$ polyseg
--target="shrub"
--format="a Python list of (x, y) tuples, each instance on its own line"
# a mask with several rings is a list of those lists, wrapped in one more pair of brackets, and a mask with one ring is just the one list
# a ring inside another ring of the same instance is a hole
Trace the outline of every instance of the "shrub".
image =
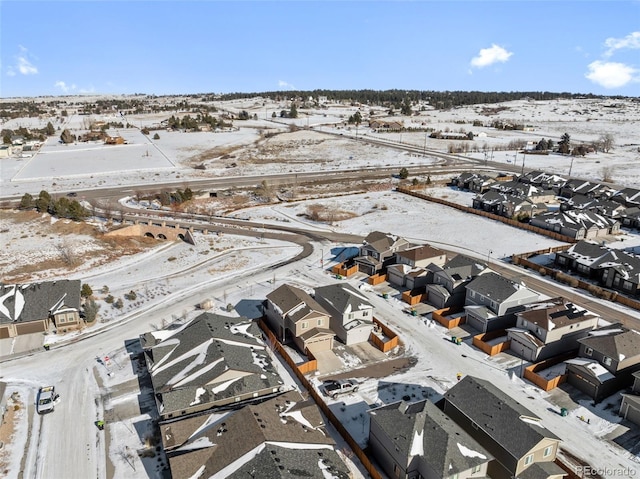
[(122, 298), (118, 298), (116, 302), (113, 305), (114, 307), (118, 309), (122, 309), (124, 304)]
[(108, 295), (105, 299), (105, 302), (109, 304), (113, 303), (115, 299), (112, 295)]
[(137, 297), (137, 293), (136, 295), (135, 291), (132, 290), (128, 293), (127, 293), (124, 295), (125, 299), (126, 299), (130, 301), (134, 301)]
[(86, 298), (92, 296), (93, 292), (91, 287), (86, 283), (85, 282), (82, 286), (81, 291), (81, 297)]

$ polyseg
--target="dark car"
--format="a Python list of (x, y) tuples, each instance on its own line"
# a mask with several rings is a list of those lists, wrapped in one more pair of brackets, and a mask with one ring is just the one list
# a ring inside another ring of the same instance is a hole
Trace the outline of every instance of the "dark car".
[(77, 197), (77, 193), (75, 192), (70, 192), (66, 194), (68, 195), (66, 196), (71, 197)]

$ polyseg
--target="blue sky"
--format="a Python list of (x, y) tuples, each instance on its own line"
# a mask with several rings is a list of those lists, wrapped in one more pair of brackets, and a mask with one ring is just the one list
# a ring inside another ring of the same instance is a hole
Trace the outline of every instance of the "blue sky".
[(296, 89), (390, 89), (516, 91), (543, 91), (640, 96), (640, 0), (521, 1), (517, 0), (487, 1), (291, 1), (58, 1), (1, 0), (0, 5), (0, 96), (5, 97), (90, 93), (159, 94), (250, 92)]

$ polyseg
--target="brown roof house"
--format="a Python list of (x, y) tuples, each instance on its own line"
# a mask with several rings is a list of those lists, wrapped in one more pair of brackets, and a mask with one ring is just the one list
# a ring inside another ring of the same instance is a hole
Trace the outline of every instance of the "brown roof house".
[(336, 451), (336, 445), (325, 427), (320, 411), (312, 400), (304, 400), (298, 391), (289, 391), (277, 397), (220, 414), (201, 415), (160, 424), (163, 445), (168, 457), (173, 479), (204, 478), (255, 478), (286, 479), (294, 477), (303, 477), (311, 479), (323, 479), (327, 478), (346, 479), (350, 477), (349, 470)]
[(494, 479), (511, 479), (515, 477), (522, 479), (559, 479), (566, 475), (564, 471), (554, 463), (560, 442), (557, 436), (544, 427), (540, 418), (490, 382), (467, 375), (444, 395), (444, 412), (485, 448), (493, 458), (488, 467), (488, 475)]
[(230, 317), (209, 313), (203, 313), (178, 329), (156, 331), (144, 334), (140, 338), (151, 379), (160, 419), (165, 420), (189, 415), (211, 409), (221, 409), (246, 403), (278, 394), (284, 390), (284, 384), (273, 365), (269, 351), (262, 339), (262, 332), (256, 322), (244, 317)]
[(516, 313), (516, 326), (508, 329), (508, 338), (511, 342), (512, 351), (528, 361), (538, 362), (579, 348), (578, 339), (586, 337), (590, 331), (597, 327), (599, 317), (586, 310), (581, 308), (561, 297), (527, 304), (524, 311)]
[(264, 310), (267, 321), (271, 328), (282, 342), (292, 339), (301, 352), (314, 352), (330, 350), (333, 348), (333, 342), (335, 334), (330, 328), (330, 314), (314, 299), (308, 293), (294, 286), (284, 284), (267, 295)]
[(401, 286), (406, 286), (412, 289), (425, 285), (433, 276), (432, 271), (426, 268), (432, 264), (441, 267), (446, 263), (446, 255), (444, 251), (429, 245), (422, 245), (409, 248), (396, 253), (394, 259), (395, 263), (387, 267), (388, 282)]
[(368, 341), (374, 326), (373, 319), (373, 307), (368, 301), (365, 295), (345, 282), (315, 288), (315, 298), (318, 302), (331, 316), (331, 329), (344, 344), (350, 345)]
[(527, 288), (522, 284), (514, 282), (494, 272), (488, 272), (477, 277), (465, 286), (467, 291), (465, 301), (466, 320), (467, 324), (483, 333), (507, 328), (515, 325), (515, 313), (524, 309), (522, 306), (539, 300), (539, 294)]
[(445, 263), (443, 267), (428, 267), (433, 270), (433, 278), (432, 282), (426, 285), (426, 289), (429, 303), (439, 308), (452, 307), (461, 307), (464, 305), (466, 292), (466, 285), (475, 278), (487, 271), (487, 265), (481, 261), (462, 255), (458, 255)]
[(373, 275), (379, 272), (385, 267), (392, 263), (393, 257), (395, 253), (408, 249), (411, 245), (408, 241), (395, 235), (376, 231), (371, 233), (365, 238), (363, 246), (360, 247), (360, 255), (354, 259), (360, 270), (366, 274)]
[(483, 478), (487, 476), (488, 463), (494, 458), (488, 451), (432, 403), (426, 400), (409, 404), (404, 401), (379, 407), (369, 411), (370, 417), (369, 450), (388, 477), (405, 479), (414, 478), (436, 479)]
[(12, 337), (23, 334), (49, 331), (53, 326), (59, 332), (82, 327), (85, 322), (80, 318), (81, 284), (80, 280), (60, 280), (26, 284), (0, 285), (0, 339)]
[(640, 332), (625, 327), (620, 324), (615, 324), (591, 331), (587, 337), (577, 340), (580, 344), (579, 357), (575, 359), (567, 360), (567, 381), (581, 391), (598, 401), (631, 384), (633, 379), (632, 374), (640, 369)]

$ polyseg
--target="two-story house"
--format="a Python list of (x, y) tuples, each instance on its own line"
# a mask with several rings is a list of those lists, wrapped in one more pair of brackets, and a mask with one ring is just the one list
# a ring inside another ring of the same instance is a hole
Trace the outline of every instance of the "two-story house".
[(444, 412), (485, 448), (494, 458), (488, 465), (488, 475), (494, 479), (510, 479), (517, 477), (552, 479), (559, 479), (566, 475), (564, 471), (554, 463), (560, 442), (559, 438), (545, 427), (540, 418), (493, 384), (488, 381), (470, 376), (466, 376), (444, 394)]
[(373, 307), (364, 294), (346, 283), (337, 283), (331, 285), (315, 288), (315, 299), (331, 316), (330, 328), (342, 342), (349, 345), (368, 341), (374, 326), (373, 319)]
[(507, 328), (515, 325), (515, 313), (522, 310), (524, 305), (534, 302), (539, 299), (539, 295), (522, 284), (514, 282), (494, 272), (488, 272), (477, 277), (466, 285), (465, 307), (467, 324), (483, 333)]
[(370, 233), (365, 239), (363, 244), (360, 249), (359, 256), (353, 259), (358, 266), (359, 270), (369, 275), (373, 275), (379, 272), (391, 263), (395, 253), (409, 248), (412, 245), (406, 240), (393, 234), (376, 231)]
[(598, 401), (631, 384), (634, 372), (640, 370), (640, 333), (619, 324), (615, 324), (591, 331), (587, 337), (578, 340), (580, 345), (578, 358), (566, 361), (567, 367), (567, 381), (581, 391)]
[(369, 448), (376, 460), (388, 477), (407, 479), (419, 478), (430, 479), (453, 479), (486, 478), (489, 461), (493, 459), (492, 455), (481, 445), (432, 403), (427, 400), (422, 400), (411, 404), (404, 401), (382, 406), (369, 411), (370, 417)]
[(432, 264), (441, 267), (446, 263), (446, 253), (442, 250), (433, 247), (429, 245), (420, 245), (395, 253), (394, 263), (387, 267), (388, 282), (401, 286), (406, 286), (412, 289), (422, 286), (432, 279), (432, 271), (426, 268)]
[(599, 317), (561, 297), (535, 302), (525, 305), (525, 310), (516, 313), (516, 326), (508, 329), (508, 338), (511, 342), (511, 351), (528, 361), (535, 362), (544, 360), (556, 355), (579, 349), (578, 339), (585, 337), (589, 332), (597, 327)]
[(433, 266), (433, 278), (432, 283), (426, 284), (426, 290), (428, 294), (428, 301), (437, 308), (454, 307), (462, 307), (464, 304), (466, 292), (465, 286), (476, 277), (487, 271), (487, 265), (481, 261), (462, 255), (457, 255), (448, 261), (441, 267)]
[(284, 344), (288, 339), (292, 339), (300, 351), (305, 352), (309, 351), (314, 352), (332, 350), (335, 333), (330, 328), (330, 314), (307, 293), (299, 288), (290, 285), (284, 284), (267, 295), (264, 305), (264, 312), (269, 325)]

